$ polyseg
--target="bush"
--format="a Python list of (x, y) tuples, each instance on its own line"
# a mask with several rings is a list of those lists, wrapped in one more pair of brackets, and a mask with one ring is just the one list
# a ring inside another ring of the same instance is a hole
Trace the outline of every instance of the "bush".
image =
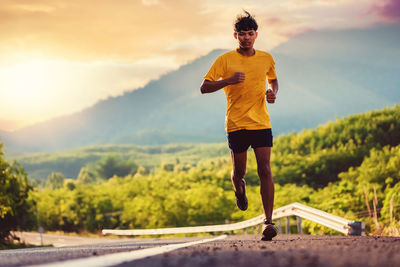
[(10, 164), (4, 159), (2, 149), (2, 143), (0, 143), (0, 219), (0, 243), (4, 244), (9, 243), (12, 239), (10, 232), (14, 230), (19, 230), (29, 228), (33, 225), (33, 218), (30, 212), (31, 206), (27, 199), (28, 198), (29, 191), (33, 188), (28, 184), (27, 175), (22, 167), (16, 162)]

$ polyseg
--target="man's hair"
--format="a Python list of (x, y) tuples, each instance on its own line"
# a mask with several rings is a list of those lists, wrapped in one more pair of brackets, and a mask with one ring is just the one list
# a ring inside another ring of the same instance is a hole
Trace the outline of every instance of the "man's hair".
[(242, 31), (246, 31), (253, 30), (257, 31), (258, 27), (256, 20), (253, 17), (248, 11), (244, 10), (245, 14), (245, 15), (240, 14), (240, 15), (237, 16), (234, 26), (234, 30), (237, 32)]

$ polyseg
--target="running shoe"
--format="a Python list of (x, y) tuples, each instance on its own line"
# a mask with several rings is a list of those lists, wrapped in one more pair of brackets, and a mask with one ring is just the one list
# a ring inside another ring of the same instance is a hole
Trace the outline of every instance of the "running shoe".
[(247, 210), (248, 206), (248, 200), (246, 196), (245, 189), (245, 183), (244, 179), (242, 179), (243, 193), (244, 194), (237, 194), (239, 193), (235, 192), (236, 199), (236, 203), (239, 209), (243, 211)]
[(262, 239), (260, 240), (267, 241), (271, 241), (273, 237), (277, 236), (278, 230), (274, 225), (274, 223), (270, 222), (269, 222), (265, 220), (264, 223), (264, 229), (262, 235)]

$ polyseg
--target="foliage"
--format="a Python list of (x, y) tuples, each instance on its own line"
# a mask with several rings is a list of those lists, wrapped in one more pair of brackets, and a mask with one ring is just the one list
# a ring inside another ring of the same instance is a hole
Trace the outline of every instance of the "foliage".
[[(230, 179), (231, 161), (226, 152), (226, 144), (209, 144), (211, 145), (184, 146), (134, 147), (137, 151), (141, 150), (153, 155), (156, 159), (154, 165), (135, 163), (144, 162), (128, 153), (133, 147), (117, 147), (126, 151), (129, 157), (122, 152), (118, 156), (114, 153), (116, 148), (110, 146), (108, 152), (100, 153), (101, 157), (81, 168), (77, 182), (72, 180), (64, 181), (61, 187), (50, 187), (32, 192), (31, 197), (37, 204), (38, 223), (49, 230), (80, 231), (84, 230), (94, 232), (104, 228), (150, 228), (216, 224), (239, 221), (251, 218), (262, 213), (262, 209), (259, 192), (259, 181), (254, 154), (248, 153), (248, 166), (246, 176), (249, 208), (245, 213), (236, 208)], [(275, 208), (294, 202), (299, 202), (353, 220), (360, 220), (359, 214), (367, 209), (365, 195), (372, 208), (375, 188), (380, 226), (374, 227), (372, 218), (363, 218), (367, 224), (367, 230), (371, 232), (394, 233), (400, 219), (398, 211), (400, 204), (400, 124), (400, 106), (392, 108), (352, 116), (321, 126), (316, 129), (277, 138), (274, 145), (271, 164), (276, 184)], [(304, 232), (316, 234), (334, 232), (311, 222), (304, 221)], [(90, 153), (96, 153), (106, 147), (92, 147)]]
[(87, 167), (82, 167), (80, 171), (77, 178), (77, 181), (81, 183), (86, 184), (94, 183), (96, 181), (96, 177), (94, 173), (90, 171)]
[(24, 168), (32, 179), (42, 181), (53, 172), (61, 172), (66, 177), (78, 177), (82, 168), (86, 167), (92, 174), (96, 174), (95, 166), (100, 160), (110, 156), (118, 155), (125, 161), (134, 160), (134, 162), (147, 172), (153, 170), (163, 164), (176, 164), (177, 161), (182, 164), (186, 164), (189, 166), (196, 165), (201, 159), (208, 158), (212, 158), (225, 155), (230, 152), (224, 142), (221, 144), (174, 144), (159, 146), (114, 145), (105, 145), (93, 146), (66, 151), (50, 153), (38, 153), (19, 156), (15, 158)]
[(103, 179), (107, 179), (110, 178), (115, 175), (118, 176), (122, 177), (126, 176), (130, 174), (135, 174), (137, 170), (138, 166), (136, 164), (133, 159), (131, 159), (127, 161), (123, 160), (121, 157), (114, 155), (109, 155), (105, 157), (104, 157), (97, 162), (95, 168), (95, 170), (98, 176)]
[[(381, 149), (385, 146), (395, 146), (400, 144), (400, 123), (400, 106), (397, 105), (391, 108), (350, 116), (321, 126), (315, 129), (305, 130), (297, 134), (292, 133), (275, 139), (271, 165), (276, 182), (283, 185), (287, 183), (306, 184), (316, 189), (324, 187), (330, 182), (338, 181), (338, 174), (347, 171), (350, 167), (359, 166), (372, 148)], [(87, 168), (92, 174), (96, 174), (99, 164), (110, 164), (118, 165), (122, 169), (110, 174), (103, 173), (99, 176), (123, 175), (118, 173), (126, 173), (124, 165), (127, 161), (133, 160), (138, 167), (149, 172), (154, 171), (161, 166), (171, 169), (180, 164), (184, 164), (186, 168), (197, 165), (202, 159), (226, 156), (229, 152), (225, 143), (218, 144), (181, 144), (158, 146), (108, 145), (87, 147), (63, 152), (34, 154), (22, 156), (16, 158), (24, 167), (32, 178), (42, 180), (52, 172), (61, 172), (66, 177), (78, 177), (79, 173), (83, 167)], [(254, 170), (256, 162), (253, 162), (249, 170)], [(257, 176), (255, 172), (251, 176), (257, 181)]]
[[(367, 200), (372, 210), (374, 197), (374, 188), (376, 191), (376, 208), (379, 212), (381, 229), (377, 229), (374, 224), (372, 218), (364, 218), (367, 225), (367, 230), (371, 232), (380, 233), (385, 232), (384, 227), (394, 227), (396, 221), (400, 222), (400, 216), (397, 211), (400, 206), (400, 145), (393, 147), (387, 146), (380, 150), (372, 149), (369, 155), (365, 158), (360, 166), (351, 168), (347, 171), (339, 174), (340, 181), (335, 183), (331, 183), (326, 187), (315, 192), (310, 197), (310, 205), (314, 207), (346, 218), (352, 220), (358, 220), (357, 213), (367, 210), (366, 204), (365, 193), (367, 194)], [(307, 222), (305, 228), (312, 233), (331, 233), (326, 228), (318, 226), (315, 223)], [(392, 202), (393, 211), (389, 211)]]
[(55, 189), (63, 187), (64, 183), (64, 177), (62, 173), (56, 172), (52, 172), (48, 177), (46, 183), (46, 187), (51, 189)]
[(30, 204), (28, 201), (28, 195), (31, 189), (32, 189), (28, 182), (26, 174), (21, 166), (15, 162), (10, 164), (4, 159), (2, 151), (2, 143), (0, 143), (0, 245), (10, 241), (10, 231), (25, 228), (32, 224), (32, 219), (30, 211)]
[(400, 106), (397, 105), (392, 108), (387, 108), (382, 110), (370, 112), (358, 115), (353, 115), (339, 120), (335, 123), (331, 122), (316, 129), (312, 130), (305, 130), (298, 134), (291, 134), (277, 138), (273, 151), (272, 168), (274, 172), (276, 181), (281, 184), (291, 183), (311, 185), (314, 188), (321, 188), (325, 186), (330, 182), (334, 182), (338, 180), (338, 174), (347, 170), (353, 166), (359, 166), (365, 157), (369, 155), (370, 150), (374, 148), (378, 150), (385, 146), (395, 146), (400, 144)]

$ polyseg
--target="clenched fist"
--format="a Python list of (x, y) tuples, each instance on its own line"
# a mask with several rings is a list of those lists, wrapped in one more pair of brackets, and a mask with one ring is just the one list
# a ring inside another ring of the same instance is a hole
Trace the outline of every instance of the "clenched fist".
[(276, 96), (274, 92), (270, 89), (268, 89), (266, 93), (267, 102), (273, 104), (271, 103), (275, 103)]
[(243, 72), (236, 72), (229, 78), (227, 79), (229, 79), (229, 83), (232, 84), (236, 84), (244, 81), (245, 79), (245, 73)]

